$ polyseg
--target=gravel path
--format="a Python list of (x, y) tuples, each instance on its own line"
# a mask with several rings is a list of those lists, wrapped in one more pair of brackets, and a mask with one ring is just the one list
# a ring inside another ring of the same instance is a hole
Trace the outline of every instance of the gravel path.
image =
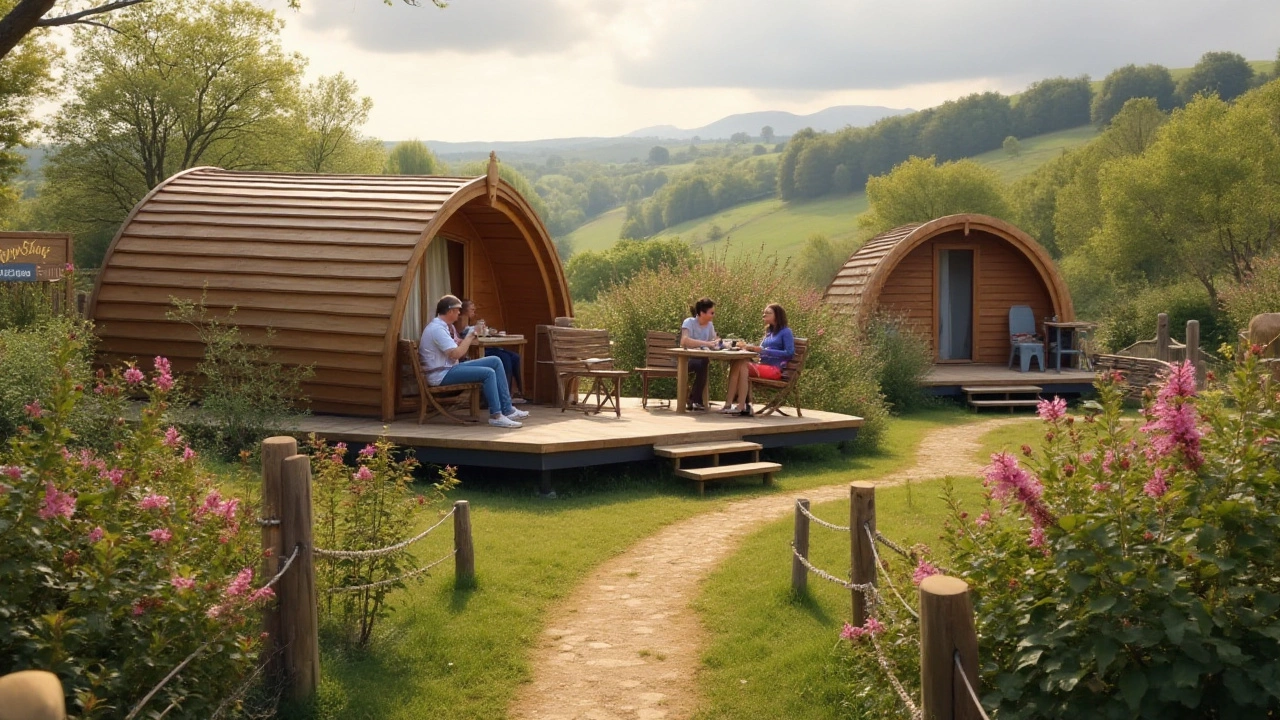
[[(600, 566), (552, 613), (542, 640), (534, 652), (532, 682), (524, 687), (509, 710), (511, 718), (533, 720), (669, 720), (691, 717), (698, 700), (696, 681), (704, 632), (691, 605), (703, 579), (734, 551), (741, 539), (762, 524), (793, 514), (795, 496), (805, 495), (815, 504), (849, 497), (847, 483), (744, 500), (670, 525)], [(979, 474), (982, 464), (972, 461), (984, 434), (998, 427), (1028, 420), (1014, 417), (939, 429), (925, 436), (913, 467), (873, 480), (887, 486), (910, 480)]]

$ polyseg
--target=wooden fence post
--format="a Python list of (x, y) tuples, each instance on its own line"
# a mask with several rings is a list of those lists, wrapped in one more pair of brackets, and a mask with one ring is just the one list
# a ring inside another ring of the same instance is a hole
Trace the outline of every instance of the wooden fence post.
[[(284, 459), (297, 454), (297, 443), (294, 438), (286, 436), (274, 436), (264, 440), (261, 447), (262, 478), (261, 519), (262, 548), (264, 552), (261, 570), (263, 583), (274, 577), (283, 561), (280, 523), (281, 513), (281, 466)], [(280, 639), (280, 613), (277, 603), (268, 603), (263, 610), (263, 629), (275, 643)], [(266, 673), (274, 681), (279, 679), (282, 670), (277, 645), (267, 649)]]
[(1186, 329), (1186, 360), (1191, 362), (1195, 368), (1196, 385), (1197, 389), (1203, 389), (1206, 377), (1206, 367), (1200, 351), (1200, 327), (1199, 320), (1187, 320)]
[(922, 705), (923, 720), (981, 720), (981, 716), (955, 666), (955, 655), (959, 651), (961, 665), (976, 694), (980, 694), (978, 682), (978, 644), (968, 584), (957, 578), (939, 575), (924, 578), (919, 588)]
[(459, 587), (468, 587), (474, 584), (474, 549), (472, 539), (469, 502), (465, 500), (459, 500), (454, 502), (455, 585)]
[[(850, 484), (850, 516), (851, 558), (852, 564), (851, 579), (854, 584), (875, 583), (877, 575), (873, 550), (864, 526), (868, 526), (873, 536), (876, 530), (875, 513), (875, 487), (872, 483), (858, 482)], [(864, 624), (868, 615), (865, 595), (857, 589), (852, 591), (852, 605), (853, 625), (860, 626)]]
[[(805, 512), (810, 508), (810, 500), (801, 497), (796, 502), (794, 532), (793, 541), (795, 552), (801, 557), (808, 558), (809, 548), (809, 519)], [(792, 592), (799, 597), (806, 592), (808, 571), (799, 558), (793, 555), (791, 582)]]
[(1169, 318), (1167, 313), (1159, 313), (1157, 317), (1156, 352), (1155, 357), (1159, 360), (1168, 362), (1170, 358)]
[(309, 457), (294, 454), (283, 461), (281, 477), (282, 503), (281, 531), (285, 560), (298, 547), (298, 554), (289, 571), (282, 577), (277, 586), (279, 601), (281, 626), (280, 645), (285, 674), (285, 695), (295, 700), (304, 700), (313, 696), (317, 688), (320, 671), (318, 640), (318, 612), (312, 541), (311, 470)]

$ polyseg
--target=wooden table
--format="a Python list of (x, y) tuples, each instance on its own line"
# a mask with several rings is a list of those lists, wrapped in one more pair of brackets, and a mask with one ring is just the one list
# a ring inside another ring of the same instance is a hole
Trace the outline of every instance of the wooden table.
[[(496, 347), (516, 347), (516, 351), (520, 359), (521, 375), (525, 374), (525, 350), (526, 340), (523, 335), (515, 334), (502, 335), (477, 336), (469, 349), (469, 353), (475, 358), (483, 357), (485, 348)], [(522, 384), (524, 379), (520, 377)]]
[[(1046, 335), (1050, 340), (1054, 349), (1054, 365), (1057, 372), (1061, 373), (1061, 355), (1076, 355), (1080, 357), (1080, 369), (1089, 369), (1089, 361), (1081, 346), (1082, 342), (1087, 339), (1088, 333), (1092, 331), (1097, 327), (1097, 323), (1087, 322), (1063, 322), (1045, 321), (1044, 325), (1046, 329)], [(1073, 347), (1064, 349), (1062, 341), (1065, 329)]]
[[(729, 362), (745, 360), (750, 361), (758, 359), (759, 354), (753, 351), (739, 349), (733, 350), (728, 349), (722, 350), (677, 348), (668, 351), (677, 358), (677, 387), (675, 403), (675, 412), (686, 412), (686, 399), (688, 392), (688, 363), (691, 358), (704, 358)], [(702, 406), (707, 407), (709, 391), (709, 381), (703, 393)]]

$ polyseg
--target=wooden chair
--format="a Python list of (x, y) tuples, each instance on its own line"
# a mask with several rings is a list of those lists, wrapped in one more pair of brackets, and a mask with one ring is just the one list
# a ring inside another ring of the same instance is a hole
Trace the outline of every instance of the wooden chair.
[[(440, 414), (454, 423), (465, 424), (478, 422), (481, 416), (480, 407), (480, 396), (482, 389), (482, 383), (468, 383), (434, 386), (429, 385), (419, 362), (419, 347), (417, 342), (406, 340), (399, 340), (401, 368), (412, 367), (412, 377), (417, 386), (418, 425), (430, 418)], [(452, 412), (463, 406), (469, 406), (470, 418), (460, 418)]]
[(756, 413), (760, 415), (766, 415), (776, 412), (784, 415), (788, 415), (782, 408), (790, 400), (794, 407), (798, 417), (803, 417), (800, 402), (799, 381), (807, 358), (808, 340), (803, 338), (795, 338), (794, 343), (794, 354), (791, 360), (782, 368), (782, 380), (772, 380), (755, 377), (750, 378), (751, 393), (755, 395), (757, 389), (765, 392), (769, 397), (763, 408)]
[[(557, 401), (563, 411), (567, 410), (572, 395), (573, 403), (586, 412), (598, 413), (611, 404), (616, 414), (620, 418), (621, 381), (629, 375), (628, 371), (615, 369), (607, 330), (548, 327), (553, 368), (557, 384)], [(574, 383), (588, 379), (591, 383), (584, 398), (578, 399), (579, 392)], [(594, 410), (587, 409), (587, 402), (593, 393), (596, 397)]]
[[(676, 333), (661, 331), (647, 331), (646, 336), (646, 348), (645, 365), (633, 370), (641, 376), (642, 386), (642, 407), (647, 407), (648, 393), (650, 380), (654, 378), (677, 378), (677, 359), (670, 351), (678, 346), (680, 336)], [(671, 401), (665, 401), (668, 406)]]

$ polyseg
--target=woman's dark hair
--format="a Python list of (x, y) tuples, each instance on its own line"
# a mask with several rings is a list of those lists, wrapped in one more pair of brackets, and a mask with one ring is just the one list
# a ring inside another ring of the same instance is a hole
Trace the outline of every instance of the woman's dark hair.
[(709, 298), (705, 297), (698, 300), (691, 309), (691, 316), (696, 317), (702, 313), (711, 309), (715, 306), (715, 302)]
[(774, 313), (774, 322), (769, 327), (770, 332), (776, 334), (788, 327), (788, 321), (785, 309), (780, 304), (772, 303), (766, 307)]
[(445, 315), (450, 310), (455, 307), (461, 307), (462, 303), (456, 296), (450, 295), (445, 295), (438, 300), (436, 307), (436, 316)]
[(475, 302), (470, 299), (466, 298), (462, 298), (460, 302), (463, 315), (465, 315), (469, 307), (473, 307)]

